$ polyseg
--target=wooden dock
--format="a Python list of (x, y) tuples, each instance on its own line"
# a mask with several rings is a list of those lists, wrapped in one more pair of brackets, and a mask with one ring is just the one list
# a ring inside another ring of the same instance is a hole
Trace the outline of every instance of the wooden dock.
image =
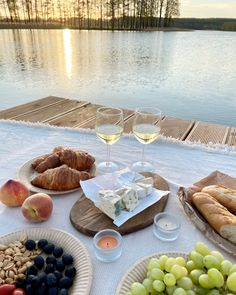
[[(47, 123), (52, 125), (77, 128), (94, 128), (95, 124), (96, 109), (102, 106), (83, 101), (72, 100), (58, 97), (51, 96), (8, 109), (0, 111), (0, 119), (9, 119), (23, 121)], [(167, 116), (163, 117), (163, 122), (161, 132), (163, 135), (172, 137), (183, 141), (187, 140), (192, 141), (198, 141), (202, 143), (209, 143), (226, 144), (232, 146), (236, 146), (236, 128), (232, 127), (191, 120), (187, 120)], [(124, 109), (124, 118), (125, 122), (124, 131), (126, 133), (130, 133), (132, 128), (132, 122), (134, 115), (134, 110), (130, 110)]]

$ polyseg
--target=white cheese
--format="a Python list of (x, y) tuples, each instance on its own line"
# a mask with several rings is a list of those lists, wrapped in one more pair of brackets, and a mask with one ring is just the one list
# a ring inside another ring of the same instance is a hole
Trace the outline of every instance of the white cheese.
[(121, 197), (123, 203), (125, 207), (128, 211), (133, 211), (139, 204), (139, 198), (136, 190), (132, 189), (127, 189)]
[(99, 208), (108, 216), (112, 219), (114, 220), (116, 217), (120, 215), (121, 211), (121, 197), (112, 191), (112, 193), (108, 193), (104, 195), (102, 194), (100, 195), (100, 199)]
[(145, 190), (146, 195), (148, 195), (152, 193), (153, 187), (154, 181), (153, 183), (153, 179), (152, 177), (148, 177), (146, 178), (145, 178), (136, 182), (137, 185)]

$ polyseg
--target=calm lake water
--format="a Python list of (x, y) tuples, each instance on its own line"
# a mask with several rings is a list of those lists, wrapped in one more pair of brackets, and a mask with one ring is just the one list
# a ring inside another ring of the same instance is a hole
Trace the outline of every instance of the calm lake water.
[(236, 126), (236, 33), (232, 32), (203, 31), (183, 32), (123, 32), (56, 30), (0, 30), (0, 109), (6, 108), (50, 95), (91, 101), (93, 103), (130, 108), (151, 105), (161, 108), (164, 114), (183, 118), (200, 120)]

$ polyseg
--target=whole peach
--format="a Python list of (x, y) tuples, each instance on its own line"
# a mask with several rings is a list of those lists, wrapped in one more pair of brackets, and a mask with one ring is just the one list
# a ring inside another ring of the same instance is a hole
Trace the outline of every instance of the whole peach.
[(32, 195), (26, 199), (22, 205), (21, 210), (24, 217), (28, 220), (32, 222), (39, 222), (47, 220), (50, 218), (53, 208), (53, 203), (51, 198), (49, 195), (42, 193), (39, 193)]
[(29, 197), (29, 190), (24, 183), (23, 183), (17, 180), (11, 179), (10, 179), (0, 187), (0, 201), (7, 206), (12, 207), (21, 206), (25, 199)]

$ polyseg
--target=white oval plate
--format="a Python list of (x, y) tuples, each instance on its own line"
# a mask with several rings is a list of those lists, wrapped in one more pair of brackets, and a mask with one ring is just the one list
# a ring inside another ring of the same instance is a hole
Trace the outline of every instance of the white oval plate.
[(163, 253), (158, 253), (147, 256), (143, 258), (136, 263), (126, 272), (118, 286), (116, 290), (116, 291), (115, 295), (125, 295), (126, 292), (130, 291), (131, 285), (134, 282), (141, 282), (146, 278), (147, 270), (147, 265), (150, 259), (153, 258), (160, 258), (161, 255), (166, 255), (169, 257), (176, 257), (180, 256), (185, 258), (186, 260), (187, 258), (187, 253), (179, 252), (167, 252)]
[[(31, 184), (31, 180), (38, 175), (39, 175), (32, 167), (32, 163), (37, 159), (41, 157), (42, 156), (39, 156), (28, 161), (22, 165), (18, 171), (17, 175), (19, 180), (23, 182), (28, 188), (31, 192), (40, 193), (51, 194), (55, 195), (64, 194), (70, 193), (76, 191), (80, 189), (80, 187), (74, 189), (61, 191), (54, 190), (50, 190), (38, 187)], [(89, 172), (93, 175), (95, 174), (95, 169), (96, 171), (95, 164), (94, 164), (90, 170)]]
[(87, 250), (80, 240), (69, 234), (63, 231), (57, 229), (43, 228), (38, 228), (29, 228), (2, 236), (0, 239), (2, 244), (8, 244), (17, 240), (21, 240), (23, 237), (27, 236), (27, 238), (37, 240), (44, 238), (58, 246), (63, 247), (65, 253), (73, 255), (74, 260), (74, 264), (73, 264), (76, 269), (76, 274), (73, 285), (70, 289), (69, 295), (89, 295), (92, 281), (92, 266), (90, 257)]

